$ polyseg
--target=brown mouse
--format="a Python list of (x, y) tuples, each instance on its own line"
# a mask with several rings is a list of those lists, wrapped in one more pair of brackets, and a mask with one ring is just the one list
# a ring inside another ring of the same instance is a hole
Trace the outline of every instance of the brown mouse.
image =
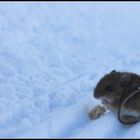
[[(115, 70), (112, 71), (101, 78), (99, 82), (97, 84), (94, 90), (93, 96), (97, 99), (101, 100), (102, 102), (106, 107), (108, 109), (112, 111), (117, 112), (118, 111), (120, 107), (123, 102), (129, 95), (140, 87), (140, 76), (134, 73), (124, 72), (118, 72)], [(125, 106), (126, 108), (126, 112), (130, 111), (140, 113), (140, 93), (136, 98), (132, 98), (130, 102)]]

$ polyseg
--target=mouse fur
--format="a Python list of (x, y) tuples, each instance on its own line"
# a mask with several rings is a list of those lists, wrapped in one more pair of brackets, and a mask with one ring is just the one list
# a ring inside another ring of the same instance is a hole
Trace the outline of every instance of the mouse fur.
[[(139, 87), (140, 87), (140, 76), (135, 73), (125, 72), (119, 72), (115, 70), (112, 71), (101, 78), (97, 84), (94, 89), (93, 96), (97, 99), (101, 100), (102, 102), (106, 107), (108, 109), (117, 112), (119, 108), (126, 97), (127, 97), (135, 90)], [(138, 98), (133, 98), (129, 104), (127, 106), (126, 104), (126, 109), (132, 110), (133, 111), (140, 112), (140, 95), (136, 97)]]

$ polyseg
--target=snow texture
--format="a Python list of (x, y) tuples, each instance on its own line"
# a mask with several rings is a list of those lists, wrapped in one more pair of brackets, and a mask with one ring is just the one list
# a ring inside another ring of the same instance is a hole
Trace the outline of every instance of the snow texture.
[(80, 137), (93, 138), (102, 137), (100, 138), (140, 137), (140, 123), (129, 126), (122, 125), (117, 119), (116, 115), (111, 112), (94, 121), (89, 119), (87, 112), (100, 103), (93, 98), (93, 90), (96, 84), (101, 77), (112, 70), (135, 72), (140, 75), (140, 2), (26, 2), (1, 2), (0, 5), (0, 137), (3, 138), (13, 137), (20, 138), (32, 137), (51, 138), (68, 138)]

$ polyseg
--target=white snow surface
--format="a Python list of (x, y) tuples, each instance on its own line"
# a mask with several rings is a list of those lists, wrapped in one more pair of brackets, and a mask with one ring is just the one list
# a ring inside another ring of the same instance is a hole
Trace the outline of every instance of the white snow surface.
[(36, 138), (38, 137), (45, 138), (113, 138), (140, 137), (140, 123), (129, 126), (122, 125), (118, 120), (115, 114), (111, 112), (106, 114), (98, 119), (94, 120), (89, 120), (88, 113), (92, 108), (101, 102), (93, 98), (93, 90), (96, 84), (101, 77), (112, 70), (133, 72), (140, 74), (140, 2), (10, 2), (1, 2), (0, 5), (0, 138), (7, 138), (11, 137), (16, 138), (22, 138), (29, 137)]

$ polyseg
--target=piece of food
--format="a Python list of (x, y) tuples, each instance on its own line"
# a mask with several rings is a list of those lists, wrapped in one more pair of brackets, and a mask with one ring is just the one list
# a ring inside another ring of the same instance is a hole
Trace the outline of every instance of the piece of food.
[(90, 111), (89, 113), (89, 117), (92, 119), (97, 119), (98, 118), (106, 112), (105, 106), (97, 105), (99, 106), (97, 106)]

